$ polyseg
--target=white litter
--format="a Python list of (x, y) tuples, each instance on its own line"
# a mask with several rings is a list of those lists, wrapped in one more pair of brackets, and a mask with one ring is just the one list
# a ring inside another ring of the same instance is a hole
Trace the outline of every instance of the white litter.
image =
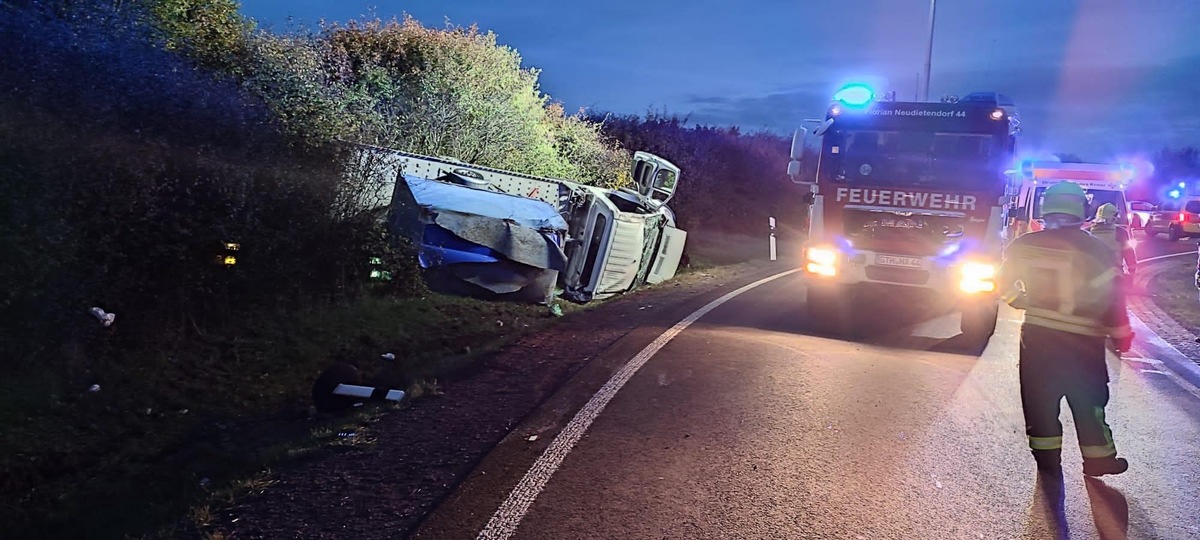
[(106, 312), (102, 308), (96, 307), (92, 307), (88, 312), (95, 317), (106, 327), (111, 326), (115, 319), (115, 314)]

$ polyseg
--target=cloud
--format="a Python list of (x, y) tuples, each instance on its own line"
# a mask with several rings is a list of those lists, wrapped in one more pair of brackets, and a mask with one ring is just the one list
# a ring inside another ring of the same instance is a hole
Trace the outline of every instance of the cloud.
[[(1013, 98), (1021, 115), (1026, 145), (1080, 154), (1086, 159), (1105, 160), (1129, 153), (1154, 151), (1165, 146), (1200, 145), (1200, 108), (1193, 106), (1200, 93), (1200, 55), (1159, 64), (1111, 67), (1072, 67), (1065, 69), (1048, 65), (997, 68), (988, 73), (978, 70), (939, 73), (933, 90), (956, 87), (959, 96), (974, 91), (997, 90)], [(684, 99), (682, 110), (691, 112), (691, 119), (697, 123), (763, 128), (782, 133), (791, 132), (803, 119), (821, 117), (830, 98), (827, 84), (814, 82), (794, 91), (739, 96), (693, 95)]]
[(725, 105), (731, 103), (732, 99), (726, 96), (691, 96), (685, 101), (689, 104), (708, 105)]

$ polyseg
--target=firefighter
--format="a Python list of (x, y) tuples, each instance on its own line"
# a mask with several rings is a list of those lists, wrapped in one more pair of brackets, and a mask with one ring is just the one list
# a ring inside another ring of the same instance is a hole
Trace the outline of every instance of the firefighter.
[[(1116, 223), (1119, 212), (1117, 206), (1111, 203), (1106, 203), (1097, 208), (1094, 223), (1088, 230), (1090, 234), (1104, 242), (1118, 257), (1116, 268), (1120, 276), (1120, 293), (1125, 299), (1134, 286), (1133, 276), (1137, 268), (1137, 259), (1131, 236), (1127, 228)], [(1117, 353), (1126, 352), (1114, 346)]]
[(1121, 474), (1128, 469), (1128, 461), (1118, 457), (1110, 428), (1104, 418), (1109, 397), (1105, 339), (1111, 337), (1120, 349), (1127, 350), (1131, 336), (1123, 298), (1119, 291), (1116, 253), (1081, 228), (1086, 216), (1087, 201), (1083, 190), (1076, 183), (1062, 182), (1045, 190), (1042, 206), (1045, 230), (1027, 233), (1011, 242), (1006, 250), (998, 284), (1006, 302), (1025, 311), (1019, 355), (1019, 375), (1028, 442), (1040, 472), (1061, 474), (1062, 425), (1059, 421), (1061, 399), (1065, 396), (1075, 420), (1085, 475)]
[(1116, 223), (1119, 211), (1115, 204), (1105, 203), (1097, 209), (1094, 224), (1088, 232), (1103, 241), (1112, 250), (1120, 256), (1118, 267), (1122, 269), (1122, 273), (1131, 276), (1136, 272), (1137, 264), (1136, 255), (1129, 230), (1125, 227)]

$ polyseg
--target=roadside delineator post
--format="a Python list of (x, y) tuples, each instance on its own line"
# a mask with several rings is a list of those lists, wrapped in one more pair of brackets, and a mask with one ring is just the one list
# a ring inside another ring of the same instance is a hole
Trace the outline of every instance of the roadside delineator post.
[(777, 251), (775, 231), (776, 225), (776, 221), (773, 216), (769, 218), (769, 225), (770, 233), (769, 237), (770, 255), (770, 261), (777, 261)]

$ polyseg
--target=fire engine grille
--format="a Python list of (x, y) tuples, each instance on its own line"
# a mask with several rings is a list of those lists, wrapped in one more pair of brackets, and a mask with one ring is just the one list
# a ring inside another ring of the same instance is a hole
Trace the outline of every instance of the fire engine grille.
[(870, 265), (866, 267), (866, 276), (870, 279), (876, 281), (883, 281), (897, 283), (920, 285), (927, 283), (929, 276), (929, 272), (925, 270), (901, 268), (897, 268), (882, 266)]
[(864, 249), (885, 249), (892, 253), (918, 255), (926, 255), (940, 252), (948, 244), (960, 241), (963, 236), (964, 218), (932, 216), (908, 216), (887, 212), (874, 212), (854, 210), (846, 210), (844, 214), (844, 232), (856, 245)]

